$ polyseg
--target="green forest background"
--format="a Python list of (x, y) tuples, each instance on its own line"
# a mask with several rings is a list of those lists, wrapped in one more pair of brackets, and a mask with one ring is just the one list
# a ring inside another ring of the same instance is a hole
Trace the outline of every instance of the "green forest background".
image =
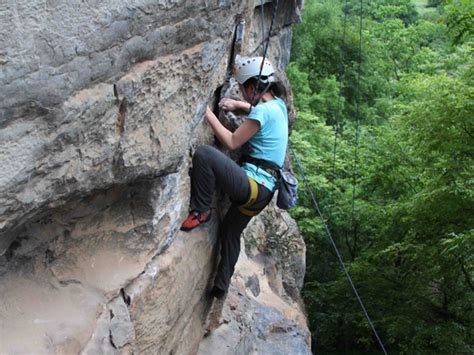
[[(294, 29), (292, 60), (287, 70), (292, 85), (297, 113), (296, 125), (291, 137), (292, 147), (303, 164), (307, 178), (356, 286), (389, 353), (474, 353), (473, 305), (474, 209), (474, 154), (473, 31), (474, 1), (346, 0), (305, 0), (304, 21)], [(303, 292), (312, 333), (314, 353), (336, 353), (379, 352), (379, 347), (339, 264), (300, 175), (299, 205), (292, 212), (305, 238), (307, 246), (307, 273)]]

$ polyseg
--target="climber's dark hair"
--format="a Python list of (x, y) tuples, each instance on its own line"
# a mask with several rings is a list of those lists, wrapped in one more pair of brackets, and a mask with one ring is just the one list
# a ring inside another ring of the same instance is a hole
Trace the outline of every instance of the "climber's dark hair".
[[(286, 101), (287, 97), (287, 91), (285, 87), (281, 81), (272, 82), (267, 89), (267, 83), (265, 83), (268, 77), (262, 75), (260, 83), (257, 77), (253, 77), (244, 82), (243, 86), (246, 88), (252, 84), (256, 87), (258, 93), (262, 93), (266, 88), (267, 92), (271, 92), (275, 96), (285, 101)], [(258, 81), (258, 86), (257, 84)]]

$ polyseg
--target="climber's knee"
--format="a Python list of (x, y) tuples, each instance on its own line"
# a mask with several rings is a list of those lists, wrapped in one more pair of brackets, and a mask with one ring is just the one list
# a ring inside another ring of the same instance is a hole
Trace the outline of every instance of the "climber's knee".
[(213, 166), (220, 165), (223, 156), (221, 152), (220, 152), (215, 148), (209, 145), (200, 145), (196, 150), (193, 157), (193, 164), (204, 164), (208, 166)]
[(193, 160), (206, 160), (212, 153), (213, 148), (211, 146), (207, 145), (200, 145), (196, 150), (193, 156)]

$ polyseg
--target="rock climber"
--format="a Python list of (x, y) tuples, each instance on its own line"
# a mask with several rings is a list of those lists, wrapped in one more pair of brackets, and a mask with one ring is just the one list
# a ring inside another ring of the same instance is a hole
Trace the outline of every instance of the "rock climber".
[(236, 56), (235, 77), (245, 101), (241, 101), (225, 98), (219, 102), (219, 108), (225, 111), (243, 111), (249, 115), (233, 133), (224, 127), (208, 106), (205, 117), (220, 142), (231, 151), (243, 146), (244, 154), (239, 165), (222, 152), (208, 145), (199, 146), (193, 156), (193, 164), (191, 180), (191, 212), (181, 226), (181, 230), (189, 231), (210, 219), (212, 197), (217, 186), (228, 195), (232, 203), (220, 227), (219, 238), (221, 243), (220, 260), (210, 296), (220, 299), (225, 298), (240, 250), (240, 235), (251, 219), (265, 208), (272, 199), (277, 183), (277, 170), (283, 166), (288, 142), (288, 115), (285, 101), (286, 93), (284, 86), (274, 80), (274, 69), (270, 61), (261, 57), (247, 58)]

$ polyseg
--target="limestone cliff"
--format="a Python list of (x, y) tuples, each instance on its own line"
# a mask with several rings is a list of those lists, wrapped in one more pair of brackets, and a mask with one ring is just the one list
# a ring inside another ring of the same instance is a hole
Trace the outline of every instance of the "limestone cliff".
[[(201, 118), (205, 107), (230, 91), (229, 72), (234, 54), (261, 54), (262, 27), (260, 0), (147, 0), (117, 1), (5, 0), (0, 7), (0, 193), (0, 353), (105, 354), (110, 353), (199, 354), (309, 354), (309, 334), (299, 294), (304, 276), (305, 246), (290, 216), (271, 205), (246, 228), (242, 251), (218, 328), (205, 339), (203, 324), (210, 306), (206, 293), (216, 262), (218, 212), (209, 224), (187, 234), (178, 230), (188, 208), (190, 157), (198, 144), (214, 142), (213, 134)], [(302, 1), (280, 1), (268, 54), (280, 71), (288, 64), (291, 41), (291, 24), (299, 20)], [(264, 1), (264, 26), (268, 32), (272, 11), (272, 1)], [(226, 201), (216, 195), (216, 211), (224, 210)]]

